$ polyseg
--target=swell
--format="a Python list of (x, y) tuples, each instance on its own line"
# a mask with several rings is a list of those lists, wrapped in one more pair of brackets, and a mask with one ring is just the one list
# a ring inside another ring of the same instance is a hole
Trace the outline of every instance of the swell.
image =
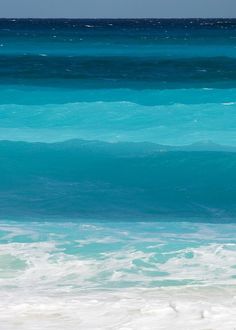
[(57, 56), (53, 57), (41, 56), (12, 56), (0, 55), (0, 84), (29, 85), (33, 84), (41, 86), (55, 86), (75, 87), (83, 89), (94, 88), (92, 89), (113, 88), (150, 89), (200, 88), (204, 87), (213, 88), (232, 88), (236, 87), (236, 60), (232, 58), (223, 57), (202, 58), (194, 57), (187, 59), (182, 58), (176, 59), (137, 57), (113, 56), (109, 57), (79, 56)]
[[(161, 58), (178, 59), (183, 58), (188, 60), (193, 57), (203, 58), (218, 57), (225, 56), (234, 59), (236, 58), (235, 35), (227, 42), (218, 38), (216, 43), (212, 42), (212, 39), (194, 40), (189, 39), (187, 44), (184, 36), (181, 40), (169, 42), (171, 37), (167, 36), (157, 41), (153, 40), (145, 42), (147, 38), (144, 36), (137, 40), (131, 41), (122, 39), (118, 42), (113, 42), (108, 39), (96, 40), (88, 40), (89, 37), (81, 38), (81, 36), (73, 37), (70, 35), (63, 37), (60, 35), (49, 36), (41, 39), (38, 36), (29, 41), (29, 36), (23, 33), (24, 38), (19, 39), (19, 35), (15, 38), (2, 38), (1, 43), (0, 54), (6, 56), (25, 56), (58, 57), (62, 56), (66, 57), (75, 56), (93, 56), (96, 60), (99, 56), (106, 57), (124, 56), (131, 59), (132, 57)], [(207, 42), (208, 47), (205, 46)]]
[(236, 146), (235, 132), (236, 112), (235, 95), (231, 95), (231, 102), (220, 104), (211, 103), (209, 104), (180, 104), (148, 106), (141, 105), (129, 102), (84, 102), (65, 104), (31, 105), (16, 105), (12, 104), (0, 105), (0, 139), (16, 140), (32, 142), (55, 142), (78, 138), (88, 140), (97, 140), (111, 142), (125, 141), (128, 142), (141, 142), (145, 141), (167, 145), (186, 145), (203, 141), (211, 141), (218, 144), (222, 144), (232, 146)]
[(37, 105), (60, 104), (86, 102), (121, 102), (125, 101), (147, 106), (163, 105), (184, 104), (189, 105), (193, 104), (218, 103), (228, 103), (236, 101), (236, 89), (222, 89), (202, 88), (198, 89), (184, 88), (157, 90), (151, 89), (139, 90), (124, 88), (118, 89), (85, 89), (81, 90), (76, 88), (64, 88), (61, 86), (57, 88), (42, 86), (39, 88), (33, 84), (31, 86), (17, 85), (0, 85), (0, 105), (12, 105), (14, 99), (14, 104), (23, 105)]
[(127, 143), (108, 144), (107, 143), (82, 141), (75, 140), (62, 143), (49, 144), (37, 143), (11, 142), (4, 141), (0, 142), (0, 213), (1, 217), (19, 216), (24, 217), (51, 216), (76, 218), (125, 219), (160, 219), (164, 220), (177, 219), (187, 220), (199, 218), (209, 221), (223, 221), (227, 218), (233, 218), (236, 214), (235, 196), (236, 192), (236, 153), (224, 151), (205, 151), (200, 148), (173, 148), (144, 143), (137, 144)]

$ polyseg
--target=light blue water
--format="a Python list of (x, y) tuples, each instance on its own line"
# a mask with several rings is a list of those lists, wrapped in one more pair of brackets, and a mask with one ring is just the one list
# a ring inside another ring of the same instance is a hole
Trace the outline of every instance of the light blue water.
[(170, 329), (193, 330), (217, 329), (231, 330), (235, 328), (235, 314), (236, 244), (235, 240), (236, 188), (236, 20), (0, 20), (0, 260), (1, 308), (0, 323), (5, 330), (62, 329), (147, 329)]

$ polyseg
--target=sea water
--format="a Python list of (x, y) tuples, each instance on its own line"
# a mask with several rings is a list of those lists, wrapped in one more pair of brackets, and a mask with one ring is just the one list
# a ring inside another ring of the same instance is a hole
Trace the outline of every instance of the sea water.
[(211, 20), (10, 20), (0, 20), (0, 295), (0, 328), (5, 330), (78, 329), (150, 330), (154, 329), (201, 330), (234, 330), (236, 326), (236, 202), (236, 20), (219, 19)]

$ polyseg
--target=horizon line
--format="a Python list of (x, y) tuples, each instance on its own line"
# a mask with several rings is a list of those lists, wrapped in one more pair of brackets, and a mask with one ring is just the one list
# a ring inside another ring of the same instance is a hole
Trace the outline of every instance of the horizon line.
[(76, 20), (126, 20), (168, 20), (170, 19), (181, 20), (185, 19), (190, 20), (211, 19), (236, 19), (236, 17), (0, 17), (0, 19), (13, 20), (33, 19), (41, 19), (39, 20), (48, 19), (52, 19), (59, 20), (63, 19)]

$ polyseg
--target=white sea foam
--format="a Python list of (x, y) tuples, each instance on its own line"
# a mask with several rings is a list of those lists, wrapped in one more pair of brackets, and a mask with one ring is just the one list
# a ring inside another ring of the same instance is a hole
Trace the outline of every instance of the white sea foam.
[(0, 329), (9, 330), (37, 330), (41, 329), (74, 330), (82, 329), (145, 330), (170, 330), (174, 329), (181, 330), (223, 330), (233, 330), (236, 324), (236, 258), (235, 225), (217, 225), (176, 223), (68, 223), (29, 223), (25, 224), (2, 222), (0, 226), (1, 241), (0, 250)]
[(137, 289), (121, 290), (114, 292), (98, 292), (82, 293), (72, 296), (67, 294), (50, 296), (29, 294), (23, 293), (11, 297), (7, 291), (0, 303), (0, 325), (2, 329), (7, 330), (19, 329), (20, 330), (52, 329), (63, 330), (69, 329), (74, 330), (82, 329), (111, 330), (169, 330), (173, 329), (180, 330), (204, 330), (208, 329), (221, 330), (234, 330), (236, 322), (236, 315), (235, 311), (236, 305), (236, 292), (235, 288), (218, 288), (206, 287), (202, 288), (194, 287), (196, 288), (148, 289)]
[[(204, 243), (196, 245), (196, 239), (187, 240), (180, 236), (179, 240), (173, 241), (175, 237), (168, 236), (164, 238), (163, 236), (146, 238), (118, 233), (113, 238), (111, 233), (100, 232), (96, 235), (92, 229), (95, 238), (85, 237), (81, 239), (74, 239), (58, 234), (47, 234), (48, 241), (22, 243), (16, 242), (0, 244), (0, 272), (4, 272), (7, 267), (9, 276), (0, 277), (0, 283), (2, 287), (10, 286), (27, 288), (39, 292), (47, 290), (52, 292), (56, 289), (62, 292), (70, 290), (95, 288), (100, 289), (108, 289), (112, 287), (141, 286), (159, 286), (166, 285), (172, 282), (176, 284), (213, 285), (236, 285), (236, 243)], [(14, 234), (4, 235), (4, 240), (15, 239), (17, 235), (26, 234), (14, 228)], [(39, 238), (36, 234), (29, 230), (28, 235), (35, 240)], [(73, 246), (73, 254), (69, 251)], [(12, 261), (9, 266), (9, 257)]]

